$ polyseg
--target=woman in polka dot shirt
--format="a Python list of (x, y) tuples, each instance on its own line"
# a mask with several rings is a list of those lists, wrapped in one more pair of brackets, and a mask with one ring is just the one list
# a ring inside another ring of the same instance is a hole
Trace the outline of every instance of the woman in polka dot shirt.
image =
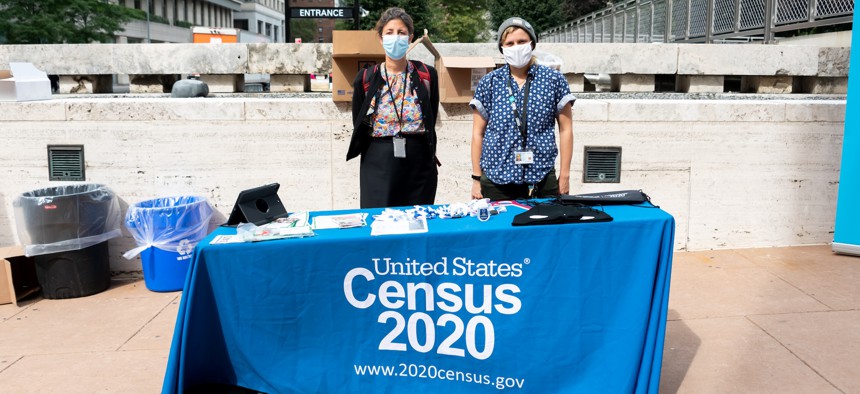
[[(572, 106), (575, 100), (564, 76), (558, 71), (536, 63), (532, 53), (537, 41), (534, 29), (526, 20), (515, 17), (504, 21), (498, 31), (498, 44), (507, 64), (481, 78), (470, 104), (473, 110), (473, 126), (471, 150), (472, 168), (472, 199), (488, 198), (494, 201), (553, 196), (570, 192), (570, 166), (573, 142), (572, 123)], [(560, 174), (555, 174), (555, 161), (560, 152)], [(555, 128), (558, 123), (558, 146), (556, 142)]]

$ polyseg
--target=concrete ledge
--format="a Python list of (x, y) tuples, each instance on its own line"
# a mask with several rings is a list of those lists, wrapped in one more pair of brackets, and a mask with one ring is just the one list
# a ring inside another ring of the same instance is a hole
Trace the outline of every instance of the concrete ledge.
[[(793, 76), (801, 76), (816, 75), (819, 71), (819, 48), (815, 47), (780, 45), (743, 45), (713, 44), (709, 45), (701, 44), (678, 44), (678, 62), (677, 73), (683, 75), (747, 75), (766, 76), (770, 75)], [(842, 66), (833, 66), (836, 70)]]
[[(608, 110), (608, 122), (615, 122), (750, 122), (784, 122), (786, 118), (786, 102), (765, 100), (735, 100), (731, 101), (711, 100), (611, 100)], [(792, 102), (792, 107), (797, 106)]]
[[(331, 44), (80, 44), (58, 45), (0, 45), (0, 66), (12, 61), (27, 61), (50, 74), (63, 75), (137, 74), (232, 74), (255, 73), (284, 74), (327, 74), (331, 68)], [(566, 74), (600, 73), (657, 75), (662, 74), (697, 75), (773, 75), (847, 77), (850, 48), (781, 45), (737, 44), (577, 44), (539, 43), (538, 49), (559, 56), (563, 61), (561, 71)], [(491, 43), (471, 44), (441, 43), (435, 45), (442, 56), (488, 56), (494, 58), (497, 64), (503, 64), (503, 59), (496, 45)], [(433, 58), (421, 45), (409, 53), (410, 58), (432, 63)]]
[(304, 92), (309, 90), (310, 81), (308, 75), (271, 75), (270, 80), (270, 91), (274, 93), (279, 92), (283, 93), (288, 92)]
[[(573, 192), (642, 189), (649, 193), (657, 204), (676, 218), (676, 249), (737, 248), (831, 242), (845, 114), (845, 100), (753, 100), (736, 97), (727, 100), (623, 99), (579, 99), (574, 106), (574, 142), (571, 177)], [(16, 244), (12, 202), (19, 193), (60, 183), (49, 181), (45, 150), (47, 144), (84, 144), (87, 181), (109, 184), (126, 204), (161, 196), (193, 193), (207, 196), (218, 212), (218, 220), (224, 220), (240, 190), (273, 182), (282, 183), (280, 194), (291, 210), (345, 209), (358, 207), (358, 160), (344, 161), (351, 132), (351, 113), (348, 103), (334, 103), (326, 98), (280, 98), (256, 97), (165, 98), (70, 98), (24, 103), (0, 102), (0, 186), (0, 245)], [(470, 168), (471, 111), (466, 105), (443, 105), (438, 126), (440, 167), (437, 203), (466, 202), (471, 185)], [(584, 152), (586, 146), (617, 146), (623, 149), (620, 184), (582, 183)], [(112, 267), (118, 271), (140, 270), (140, 260), (125, 261), (119, 254), (133, 247), (132, 238), (112, 239)]]
[(788, 94), (793, 92), (794, 87), (793, 78), (789, 76), (748, 76), (742, 78), (741, 87), (741, 91), (749, 93), (780, 94)]
[(612, 92), (653, 92), (655, 89), (655, 75), (637, 75), (623, 74), (621, 75), (612, 75), (611, 80)]
[(563, 64), (561, 69), (562, 73), (596, 73), (619, 74), (677, 74), (679, 67), (679, 46), (674, 44), (569, 44), (546, 43), (537, 45), (542, 50), (554, 54), (562, 58)]
[(248, 44), (248, 73), (285, 74), (330, 74), (332, 66), (331, 44)]
[(229, 74), (201, 74), (199, 79), (207, 84), (210, 93), (227, 93), (240, 92), (244, 91), (244, 74), (235, 75)]
[(725, 76), (702, 76), (678, 75), (676, 78), (676, 87), (679, 92), (690, 93), (720, 93), (724, 91)]
[(91, 100), (83, 99), (66, 101), (68, 121), (179, 121), (185, 122), (208, 121), (239, 121), (244, 120), (244, 101), (240, 99), (221, 99), (215, 100), (203, 98), (177, 98), (166, 99), (155, 98), (151, 99), (121, 100)]

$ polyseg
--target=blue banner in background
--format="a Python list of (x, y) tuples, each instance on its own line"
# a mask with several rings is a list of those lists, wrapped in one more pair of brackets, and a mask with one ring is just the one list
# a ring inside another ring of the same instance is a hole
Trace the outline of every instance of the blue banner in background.
[[(832, 248), (835, 252), (860, 255), (860, 134), (860, 93), (860, 52), (852, 50), (850, 57), (850, 64), (848, 84), (848, 94), (846, 106), (846, 116), (844, 129), (843, 148), (837, 206), (834, 239)], [(860, 29), (854, 29), (852, 35), (852, 43), (860, 43)]]
[[(236, 385), (268, 393), (477, 393), (658, 392), (665, 329), (675, 220), (658, 208), (606, 207), (615, 220), (605, 223), (510, 227), (515, 211), (499, 215), (484, 223), (472, 218), (429, 221), (430, 233), (369, 237), (369, 228), (317, 231), (316, 237), (246, 244), (206, 245), (198, 248), (181, 304), (163, 392), (178, 392), (204, 384), (220, 383)], [(215, 234), (230, 233), (234, 229), (219, 229)]]

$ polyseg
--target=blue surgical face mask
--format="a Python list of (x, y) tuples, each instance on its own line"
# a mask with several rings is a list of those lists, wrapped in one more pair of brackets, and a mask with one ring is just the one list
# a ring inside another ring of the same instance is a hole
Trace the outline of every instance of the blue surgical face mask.
[(409, 45), (409, 36), (405, 35), (383, 35), (383, 47), (388, 57), (394, 60), (400, 60), (405, 56)]

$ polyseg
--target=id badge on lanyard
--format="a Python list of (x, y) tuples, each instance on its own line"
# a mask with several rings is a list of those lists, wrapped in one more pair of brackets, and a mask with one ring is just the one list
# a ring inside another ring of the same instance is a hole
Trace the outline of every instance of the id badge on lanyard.
[(395, 158), (406, 158), (406, 142), (401, 133), (404, 125), (403, 112), (405, 106), (407, 89), (409, 68), (407, 66), (407, 70), (403, 80), (403, 87), (400, 110), (397, 107), (396, 99), (392, 92), (393, 86), (389, 84), (387, 70), (384, 66), (385, 73), (384, 77), (388, 88), (388, 92), (391, 103), (394, 108), (394, 112), (397, 117), (401, 132), (400, 130), (392, 139), (393, 143), (393, 154)]
[(514, 151), (514, 159), (515, 164), (521, 165), (532, 164), (534, 163), (534, 152), (528, 149), (523, 150), (518, 150)]
[(396, 136), (392, 138), (393, 144), (393, 150), (395, 158), (406, 158), (406, 147), (405, 138), (401, 136)]
[(514, 118), (522, 138), (522, 144), (521, 149), (514, 151), (514, 162), (518, 165), (526, 165), (534, 163), (534, 152), (526, 147), (527, 137), (527, 111), (528, 95), (530, 88), (530, 83), (531, 79), (528, 75), (523, 90), (523, 110), (521, 114), (517, 109), (513, 86), (512, 77), (509, 81), (508, 89), (510, 94), (509, 99), (514, 114)]

